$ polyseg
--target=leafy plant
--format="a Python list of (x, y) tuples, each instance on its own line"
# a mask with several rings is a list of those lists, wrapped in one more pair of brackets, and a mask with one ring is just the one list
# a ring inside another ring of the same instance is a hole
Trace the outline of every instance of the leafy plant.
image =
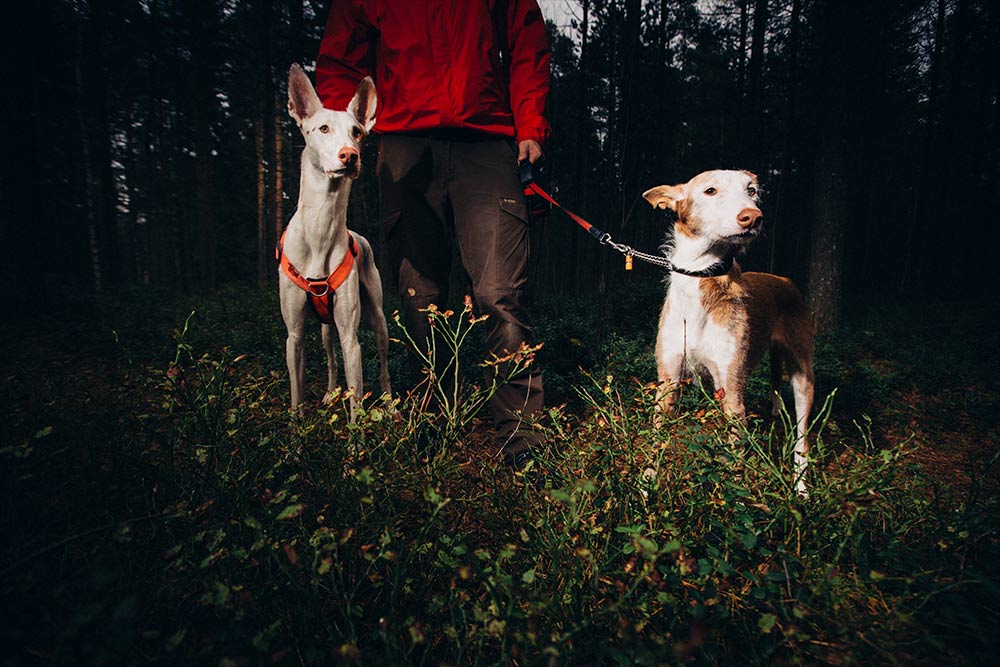
[[(81, 389), (53, 388), (42, 407), (11, 409), (2, 456), (2, 528), (11, 538), (3, 554), (1, 594), (24, 612), (1, 626), (13, 656), (48, 655), (56, 663), (132, 664), (154, 658), (166, 664), (586, 664), (977, 663), (995, 651), (997, 615), (996, 452), (961, 467), (969, 483), (949, 484), (916, 463), (929, 445), (918, 433), (889, 443), (878, 420), (843, 412), (831, 393), (812, 422), (808, 500), (794, 492), (792, 419), (753, 418), (736, 432), (715, 398), (693, 385), (685, 389), (682, 412), (654, 427), (655, 386), (631, 377), (648, 378), (644, 345), (624, 332), (605, 339), (616, 356), (576, 376), (572, 408), (552, 406), (538, 422), (547, 439), (538, 457), (551, 483), (541, 492), (496, 463), (478, 413), (498, 384), (529, 362), (534, 351), (484, 363), (485, 382), (454, 389), (439, 370), (467, 365), (477, 317), (431, 310), (435, 340), (420, 385), (406, 397), (366, 397), (355, 424), (348, 423), (345, 395), (328, 405), (310, 402), (301, 415), (287, 411), (284, 374), (266, 355), (240, 349), (202, 314), (180, 318), (170, 352), (145, 359), (134, 344), (126, 364), (108, 369), (106, 385), (92, 379)], [(442, 424), (433, 456), (419, 446), (420, 424)], [(19, 376), (2, 390), (16, 407), (28, 380)], [(851, 365), (830, 346), (823, 353), (845, 370)], [(425, 410), (432, 396), (444, 409), (444, 418)], [(886, 393), (904, 383), (901, 375), (890, 384), (868, 386)]]

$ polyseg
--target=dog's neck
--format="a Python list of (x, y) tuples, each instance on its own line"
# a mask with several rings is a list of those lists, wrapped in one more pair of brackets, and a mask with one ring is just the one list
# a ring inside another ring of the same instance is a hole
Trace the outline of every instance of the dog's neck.
[(346, 247), (347, 240), (346, 215), (352, 179), (348, 177), (331, 178), (313, 162), (311, 151), (308, 147), (302, 153), (300, 173), (300, 184), (298, 206), (298, 215), (302, 225), (301, 231), (308, 246), (312, 252), (323, 255), (342, 244)]
[[(720, 245), (702, 237), (693, 237), (675, 230), (674, 237), (667, 250), (667, 255), (672, 265), (687, 272), (700, 272), (721, 263), (726, 262), (733, 256), (735, 249), (727, 246)], [(678, 273), (674, 273), (673, 276), (691, 277)]]

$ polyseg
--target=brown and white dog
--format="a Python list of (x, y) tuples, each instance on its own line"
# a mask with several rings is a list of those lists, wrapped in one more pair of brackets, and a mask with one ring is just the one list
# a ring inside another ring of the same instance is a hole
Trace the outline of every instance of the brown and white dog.
[(727, 414), (741, 420), (745, 417), (744, 396), (749, 376), (768, 350), (770, 358), (774, 413), (778, 414), (781, 404), (779, 392), (783, 363), (788, 368), (794, 396), (796, 418), (795, 487), (801, 496), (806, 493), (803, 479), (808, 453), (807, 431), (814, 390), (812, 365), (814, 328), (802, 296), (789, 279), (763, 273), (742, 273), (733, 258), (761, 233), (763, 216), (759, 208), (760, 192), (756, 175), (746, 171), (717, 170), (703, 172), (684, 184), (654, 187), (643, 194), (644, 198), (656, 208), (673, 210), (677, 216), (673, 242), (668, 245), (671, 265), (670, 285), (660, 315), (655, 353), (660, 384), (658, 396), (659, 411), (666, 414), (675, 408), (678, 385), (688, 367), (710, 374)]

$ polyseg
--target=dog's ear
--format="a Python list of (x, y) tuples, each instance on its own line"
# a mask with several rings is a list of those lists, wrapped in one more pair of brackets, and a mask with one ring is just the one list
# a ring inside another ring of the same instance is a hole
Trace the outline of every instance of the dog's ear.
[(359, 84), (355, 94), (348, 106), (347, 111), (355, 116), (367, 133), (375, 125), (375, 115), (377, 104), (377, 96), (375, 86), (371, 77), (365, 77)]
[(289, 114), (299, 125), (322, 108), (322, 103), (307, 75), (299, 64), (295, 63), (290, 67), (288, 82), (288, 106)]
[(676, 210), (678, 204), (684, 197), (682, 186), (677, 185), (671, 186), (662, 185), (652, 188), (643, 193), (643, 197), (655, 208)]

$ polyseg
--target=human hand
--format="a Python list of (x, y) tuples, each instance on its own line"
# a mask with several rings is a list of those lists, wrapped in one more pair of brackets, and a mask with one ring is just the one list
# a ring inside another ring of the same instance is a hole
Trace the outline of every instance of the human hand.
[(541, 146), (536, 140), (524, 140), (519, 142), (518, 147), (518, 158), (517, 160), (519, 164), (526, 160), (533, 164), (543, 157), (543, 151)]

